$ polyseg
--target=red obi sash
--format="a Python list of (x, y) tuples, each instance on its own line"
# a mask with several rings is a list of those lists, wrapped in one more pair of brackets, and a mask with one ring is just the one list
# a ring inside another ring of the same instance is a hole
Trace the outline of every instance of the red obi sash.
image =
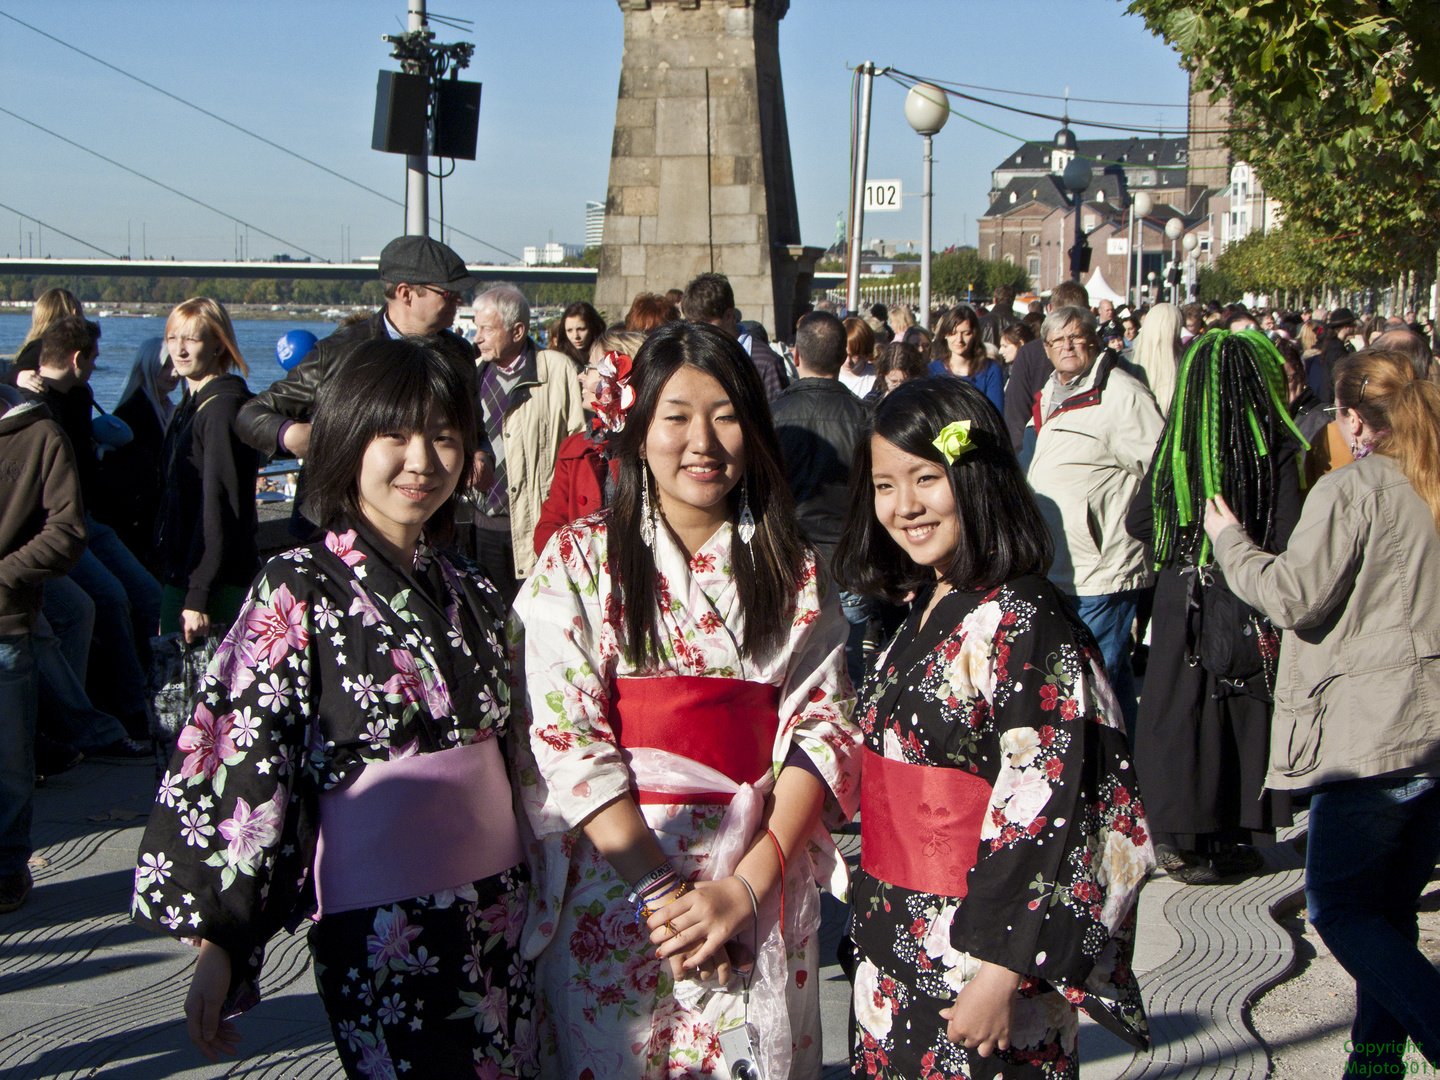
[(959, 898), (967, 894), (966, 876), (978, 859), (981, 829), (993, 789), (983, 779), (960, 769), (917, 765), (888, 759), (866, 748), (863, 754), (861, 794), (861, 868), (875, 878), (914, 891)]
[[(779, 690), (776, 686), (735, 679), (686, 676), (617, 679), (610, 719), (619, 746), (628, 749), (646, 747), (680, 755), (717, 770), (740, 784), (758, 782), (771, 767), (774, 742), (779, 726)], [(672, 794), (639, 790), (636, 799), (641, 804), (730, 803), (732, 795), (724, 793)]]

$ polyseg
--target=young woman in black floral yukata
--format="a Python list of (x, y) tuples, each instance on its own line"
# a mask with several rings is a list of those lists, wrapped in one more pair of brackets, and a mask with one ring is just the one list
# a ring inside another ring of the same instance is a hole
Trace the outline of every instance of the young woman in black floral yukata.
[(363, 344), (319, 391), (309, 461), (311, 512), (324, 526), (324, 539), (278, 556), (262, 570), (208, 672), (161, 788), (139, 855), (132, 911), (138, 920), (161, 932), (201, 940), (185, 1010), (191, 1039), (210, 1060), (235, 1049), (239, 1031), (228, 1018), (255, 1002), (266, 942), (277, 930), (314, 918), (308, 934), (318, 985), (348, 1077), (534, 1077), (538, 1062), (532, 969), (517, 953), (529, 890), (502, 739), (511, 718), (502, 606), (494, 588), (475, 569), (432, 548), (448, 532), (455, 493), (474, 456), (475, 421), (461, 373), (420, 341), (383, 339)]
[(1139, 1048), (1148, 1044), (1141, 997), (1131, 970), (1135, 902), (1154, 857), (1119, 712), (1093, 638), (1046, 575), (1053, 544), (994, 407), (970, 383), (941, 379), (908, 383), (881, 402), (857, 454), (850, 521), (837, 553), (837, 574), (849, 589), (898, 601), (914, 594), (913, 613), (874, 665), (855, 714), (866, 737), (861, 790), (862, 858), (850, 896), (857, 965), (852, 1010), (852, 1072), (857, 1076), (935, 1080), (959, 1077), (1052, 1078), (1077, 1076), (1078, 1007)]

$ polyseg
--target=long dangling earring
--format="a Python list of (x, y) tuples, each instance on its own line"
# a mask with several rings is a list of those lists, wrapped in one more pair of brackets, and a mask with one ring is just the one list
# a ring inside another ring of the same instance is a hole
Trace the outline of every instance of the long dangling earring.
[(742, 478), (742, 489), (740, 503), (740, 510), (736, 532), (742, 543), (749, 544), (753, 538), (756, 530), (756, 524), (749, 505), (748, 496), (748, 478)]
[(647, 465), (642, 460), (642, 493), (640, 530), (641, 538), (647, 547), (654, 549), (656, 533), (655, 519), (650, 497), (649, 470)]

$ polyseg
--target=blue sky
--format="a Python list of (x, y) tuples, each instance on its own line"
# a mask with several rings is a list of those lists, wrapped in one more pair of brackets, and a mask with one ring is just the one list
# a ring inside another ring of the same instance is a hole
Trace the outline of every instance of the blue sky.
[[(1004, 89), (1120, 101), (1184, 105), (1187, 81), (1174, 53), (1117, 0), (793, 0), (780, 32), (784, 84), (804, 242), (827, 247), (847, 198), (849, 66), (867, 59), (920, 75)], [(0, 9), (395, 198), (403, 198), (403, 158), (369, 150), (376, 71), (395, 66), (380, 35), (399, 29), (405, 0), (0, 0)], [(447, 222), (516, 254), (526, 244), (582, 241), (584, 201), (604, 198), (622, 45), (622, 15), (615, 0), (430, 0), (431, 11), (476, 21), (471, 35), (436, 27), (441, 41), (471, 40), (477, 48), (466, 77), (483, 82), (478, 161), (459, 163), (444, 189)], [(339, 258), (344, 228), (354, 256), (372, 255), (403, 228), (402, 210), (223, 126), (0, 17), (0, 106), (329, 259)], [(236, 246), (234, 224), (0, 113), (0, 202), (117, 253), (141, 254), (141, 234), (151, 257), (232, 258)], [(1049, 140), (1057, 124), (958, 101), (955, 107), (1010, 134), (1002, 136), (954, 116), (936, 139), (934, 236), (937, 247), (976, 238), (975, 218), (986, 208), (989, 172), (1022, 138)], [(902, 179), (906, 194), (920, 190), (921, 142), (903, 120), (903, 88), (882, 78), (875, 87), (870, 176)], [(1183, 123), (1183, 109), (1074, 104), (1076, 117), (1122, 123)], [(919, 239), (919, 197), (898, 213), (867, 216), (866, 238)], [(26, 254), (34, 223), (0, 209), (0, 254)], [(45, 231), (44, 251), (58, 256), (92, 257), (95, 252)], [(973, 93), (1039, 112), (1058, 112), (1061, 102)], [(507, 261), (468, 239), (454, 242), (466, 259)], [(287, 249), (252, 232), (249, 251), (258, 258)], [(1106, 134), (1077, 126), (1081, 139)]]

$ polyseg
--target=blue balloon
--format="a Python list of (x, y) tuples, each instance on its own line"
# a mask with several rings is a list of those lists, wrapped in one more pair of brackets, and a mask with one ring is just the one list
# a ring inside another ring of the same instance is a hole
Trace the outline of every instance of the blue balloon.
[(292, 330), (283, 335), (278, 341), (276, 348), (277, 359), (282, 368), (288, 371), (297, 365), (318, 343), (315, 335), (305, 330)]

